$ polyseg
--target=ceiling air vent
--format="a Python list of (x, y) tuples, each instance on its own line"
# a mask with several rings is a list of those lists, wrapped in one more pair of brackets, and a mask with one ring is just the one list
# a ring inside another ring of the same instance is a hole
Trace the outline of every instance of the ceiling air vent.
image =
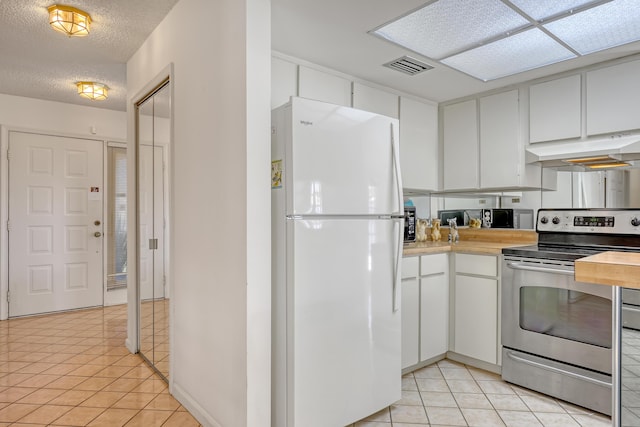
[(400, 58), (383, 65), (390, 68), (410, 75), (414, 75), (428, 70), (433, 69), (433, 67), (416, 59), (406, 56)]

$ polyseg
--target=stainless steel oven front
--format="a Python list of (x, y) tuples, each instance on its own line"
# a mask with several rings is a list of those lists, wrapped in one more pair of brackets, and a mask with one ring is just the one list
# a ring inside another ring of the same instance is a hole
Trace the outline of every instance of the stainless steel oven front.
[(507, 381), (551, 395), (605, 414), (611, 414), (612, 330), (612, 311), (613, 287), (575, 282), (573, 261), (565, 261), (505, 255), (502, 274), (502, 377)]

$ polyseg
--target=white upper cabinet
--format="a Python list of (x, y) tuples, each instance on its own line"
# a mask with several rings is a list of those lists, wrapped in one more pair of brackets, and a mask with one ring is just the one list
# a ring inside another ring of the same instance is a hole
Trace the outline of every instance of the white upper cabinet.
[(323, 72), (303, 66), (299, 66), (299, 96), (305, 98), (317, 100), (339, 105), (347, 106), (351, 106), (351, 81), (338, 76)]
[(413, 190), (432, 191), (438, 189), (438, 176), (439, 164), (437, 106), (420, 102), (409, 98), (400, 97), (400, 151), (402, 170), (403, 185), (406, 189)]
[(577, 138), (581, 136), (581, 76), (579, 74), (530, 86), (529, 91), (529, 118), (530, 122), (529, 137), (531, 143), (572, 138)]
[(294, 63), (277, 58), (272, 57), (271, 68), (271, 89), (271, 109), (276, 108), (288, 102), (291, 96), (297, 96), (297, 76), (298, 66)]
[(443, 132), (444, 154), (443, 159), (444, 191), (454, 191), (480, 189), (494, 191), (529, 189), (540, 189), (541, 185), (546, 189), (555, 189), (555, 171), (548, 170), (543, 172), (538, 165), (526, 164), (524, 144), (526, 137), (522, 130), (526, 125), (526, 112), (520, 110), (520, 89), (489, 95), (443, 107)]
[(587, 72), (586, 77), (586, 84), (587, 134), (592, 135), (636, 129), (640, 129), (640, 114), (638, 110), (638, 101), (640, 97), (640, 60), (637, 60), (609, 67)]
[(523, 147), (521, 143), (519, 120), (519, 104), (518, 89), (480, 98), (480, 184), (482, 188), (494, 188), (520, 186), (521, 158), (523, 154)]
[(479, 188), (479, 175), (478, 170), (479, 166), (478, 137), (477, 102), (474, 98), (473, 100), (450, 105), (443, 107), (443, 139), (444, 143), (443, 152), (443, 172), (444, 180), (443, 184), (444, 190), (455, 190)]
[(398, 95), (364, 85), (360, 83), (353, 83), (353, 107), (359, 109), (394, 118), (398, 118)]

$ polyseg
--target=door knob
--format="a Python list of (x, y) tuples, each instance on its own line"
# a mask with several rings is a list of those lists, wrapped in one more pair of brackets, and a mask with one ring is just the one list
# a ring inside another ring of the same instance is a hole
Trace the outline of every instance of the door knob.
[(96, 220), (95, 222), (94, 220), (94, 225), (97, 226), (101, 225), (101, 221), (100, 220)]
[(102, 233), (98, 231), (97, 230), (94, 234), (95, 237), (101, 237), (102, 235)]

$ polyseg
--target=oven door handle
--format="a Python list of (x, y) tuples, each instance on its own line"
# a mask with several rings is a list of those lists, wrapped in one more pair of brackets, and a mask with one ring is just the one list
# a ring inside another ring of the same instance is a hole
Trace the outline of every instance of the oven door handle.
[(577, 373), (564, 370), (556, 367), (550, 366), (537, 362), (516, 356), (511, 352), (507, 351), (506, 353), (509, 358), (517, 362), (530, 365), (535, 367), (579, 379), (585, 381), (593, 383), (600, 386), (611, 387), (611, 383), (610, 383), (586, 376)]
[(523, 263), (514, 262), (508, 261), (507, 266), (513, 269), (524, 270), (538, 272), (560, 274), (574, 276), (574, 269), (572, 268), (568, 270), (548, 267), (531, 266)]

